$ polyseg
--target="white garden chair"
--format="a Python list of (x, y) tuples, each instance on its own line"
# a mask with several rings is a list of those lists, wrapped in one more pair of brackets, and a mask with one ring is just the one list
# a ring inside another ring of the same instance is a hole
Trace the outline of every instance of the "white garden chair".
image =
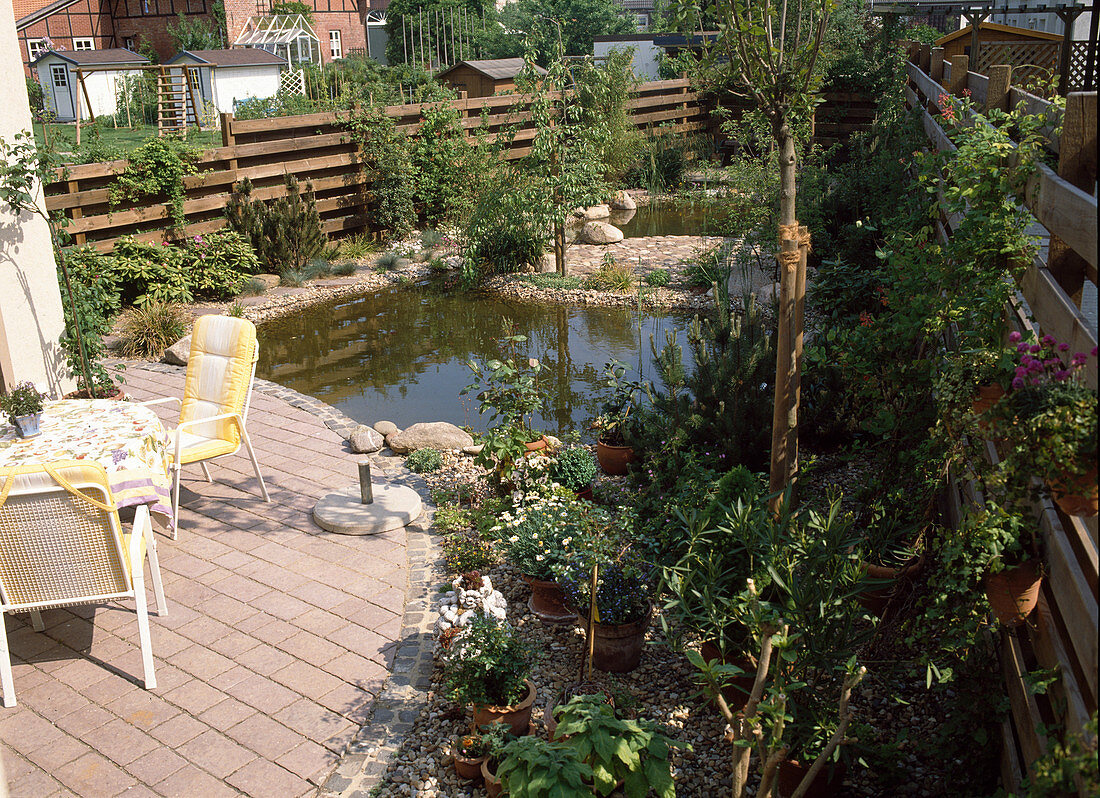
[(16, 705), (4, 615), (10, 612), (29, 612), (34, 630), (44, 630), (40, 610), (64, 606), (98, 603), (129, 598), (135, 599), (146, 690), (156, 688), (144, 575), (144, 560), (148, 556), (158, 616), (168, 615), (148, 506), (139, 504), (130, 533), (122, 529), (104, 468), (98, 462), (71, 461), (0, 468), (0, 626), (0, 680), (5, 708)]
[(237, 453), (243, 443), (254, 469), (264, 502), (271, 502), (245, 426), (248, 412), (258, 353), (255, 325), (247, 319), (204, 314), (194, 322), (183, 399), (169, 397), (142, 403), (146, 405), (174, 402), (181, 404), (179, 423), (172, 434), (171, 467), (173, 472), (172, 505), (177, 529), (181, 472), (183, 465), (198, 462), (207, 481), (212, 481), (205, 461)]

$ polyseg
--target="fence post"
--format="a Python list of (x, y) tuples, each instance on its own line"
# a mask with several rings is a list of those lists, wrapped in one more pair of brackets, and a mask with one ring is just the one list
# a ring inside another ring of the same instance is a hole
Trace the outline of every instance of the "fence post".
[[(1085, 93), (1072, 93), (1067, 96), (1062, 132), (1060, 137), (1058, 175), (1073, 185), (1089, 193), (1097, 180), (1097, 93)], [(1048, 268), (1055, 280), (1071, 298), (1077, 306), (1081, 305), (1084, 280), (1089, 264), (1057, 236), (1051, 235), (1048, 255)]]
[(950, 84), (947, 88), (949, 93), (957, 97), (962, 96), (963, 90), (967, 88), (968, 81), (969, 61), (969, 57), (965, 55), (957, 55), (952, 59), (951, 76)]
[[(79, 180), (69, 180), (67, 183), (67, 193), (71, 194), (75, 194), (79, 193)], [(76, 232), (73, 237), (75, 245), (81, 246), (85, 244), (87, 240), (86, 233), (80, 232)], [(74, 221), (82, 218), (83, 214), (82, 209), (78, 204), (70, 209), (71, 217)]]
[(919, 50), (919, 68), (927, 74), (930, 68), (931, 50), (931, 45), (927, 44), (921, 44)]
[[(222, 112), (220, 115), (220, 122), (223, 147), (231, 147), (235, 146), (235, 137), (233, 130), (234, 115), (230, 112)], [(233, 157), (228, 160), (228, 169), (236, 173), (238, 166), (237, 158)]]
[(1004, 111), (1008, 110), (1011, 85), (1012, 65), (994, 65), (989, 68), (986, 107), (986, 111), (997, 109)]
[(934, 81), (942, 85), (944, 70), (944, 47), (932, 47), (930, 57), (930, 70), (929, 75)]

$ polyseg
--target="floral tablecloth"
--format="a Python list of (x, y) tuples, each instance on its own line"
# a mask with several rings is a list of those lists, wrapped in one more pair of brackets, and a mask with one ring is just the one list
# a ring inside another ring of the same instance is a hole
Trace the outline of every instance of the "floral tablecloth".
[(6, 422), (0, 423), (0, 467), (70, 459), (98, 461), (105, 468), (116, 503), (120, 507), (148, 504), (152, 512), (161, 514), (172, 527), (170, 483), (167, 468), (169, 437), (164, 427), (152, 409), (128, 402), (99, 399), (95, 400), (64, 400), (47, 403), (41, 419), (41, 434), (30, 438), (19, 438), (13, 426)]

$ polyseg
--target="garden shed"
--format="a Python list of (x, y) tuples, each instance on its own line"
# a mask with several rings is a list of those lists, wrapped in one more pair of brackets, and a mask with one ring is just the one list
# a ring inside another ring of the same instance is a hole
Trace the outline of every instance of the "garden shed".
[(32, 63), (44, 92), (46, 107), (56, 113), (56, 121), (67, 122), (76, 121), (78, 98), (80, 103), (80, 118), (85, 119), (116, 113), (121, 80), (126, 77), (140, 74), (140, 69), (151, 64), (146, 57), (122, 48), (97, 50), (67, 51), (47, 51)]
[[(436, 75), (437, 80), (452, 87), (457, 91), (465, 91), (470, 98), (491, 96), (516, 91), (515, 78), (524, 68), (524, 58), (508, 58), (502, 59), (461, 61)], [(545, 74), (545, 70), (540, 67), (536, 67), (540, 74)]]
[(171, 66), (186, 66), (192, 78), (192, 83), (201, 95), (204, 105), (213, 104), (218, 112), (231, 113), (239, 101), (255, 97), (265, 98), (275, 96), (280, 88), (280, 73), (287, 65), (287, 61), (278, 55), (259, 48), (236, 48), (209, 50), (183, 50), (166, 63)]
[(1059, 51), (1063, 37), (1058, 34), (983, 21), (978, 27), (978, 57), (971, 53), (973, 27), (969, 25), (942, 37), (936, 41), (936, 46), (943, 47), (945, 60), (950, 61), (957, 55), (970, 56), (972, 69), (981, 62), (986, 67), (990, 60), (984, 56), (995, 50), (1001, 58), (993, 63), (1021, 66), (1027, 63), (1052, 70), (1057, 67)]

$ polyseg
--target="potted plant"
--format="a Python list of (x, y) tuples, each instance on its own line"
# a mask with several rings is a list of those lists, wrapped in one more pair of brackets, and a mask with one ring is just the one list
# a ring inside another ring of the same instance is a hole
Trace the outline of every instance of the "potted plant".
[(601, 408), (602, 412), (594, 421), (592, 426), (598, 430), (597, 443), (597, 458), (602, 469), (609, 475), (622, 475), (626, 473), (630, 462), (634, 459), (635, 453), (631, 444), (638, 421), (637, 402), (641, 386), (638, 382), (625, 381), (626, 365), (617, 361), (611, 361), (604, 366), (605, 386), (610, 389), (610, 395)]
[(493, 723), (484, 731), (475, 730), (459, 739), (455, 749), (454, 766), (456, 773), (462, 778), (469, 780), (480, 780), (482, 776), (482, 763), (486, 761), (490, 755), (501, 750), (508, 739), (508, 729), (504, 723)]
[(542, 366), (538, 358), (522, 358), (518, 351), (520, 344), (526, 343), (526, 336), (510, 333), (507, 329), (501, 341), (505, 350), (505, 356), (488, 360), (484, 365), (470, 359), (466, 364), (473, 374), (475, 380), (461, 391), (461, 395), (473, 394), (480, 403), (479, 414), (489, 413), (491, 425), (483, 438), (484, 447), (478, 457), (481, 464), (494, 468), (500, 478), (508, 476), (516, 459), (529, 451), (540, 451), (548, 445), (544, 436), (533, 429), (533, 415), (544, 407), (544, 401), (539, 391), (537, 379)]
[(504, 758), (497, 771), (508, 794), (514, 796), (607, 796), (620, 789), (629, 798), (643, 798), (653, 792), (660, 796), (675, 796), (675, 788), (671, 772), (670, 754), (673, 748), (688, 747), (664, 734), (656, 724), (646, 720), (626, 720), (618, 718), (604, 695), (576, 695), (565, 705), (557, 708), (558, 730), (557, 740), (549, 741), (534, 737), (512, 741), (504, 747)]
[(555, 455), (554, 462), (550, 469), (551, 479), (577, 494), (580, 498), (591, 499), (592, 495), (592, 481), (595, 475), (597, 467), (597, 461), (588, 449), (579, 445), (573, 445), (563, 449)]
[(568, 493), (557, 492), (520, 505), (500, 516), (500, 522), (491, 531), (502, 540), (507, 558), (520, 572), (533, 591), (527, 607), (545, 623), (569, 623), (576, 617), (576, 613), (567, 607), (565, 596), (557, 582), (555, 570), (563, 560), (565, 543), (577, 536), (588, 521), (587, 516), (592, 510)]
[(945, 418), (952, 419), (963, 413), (983, 414), (1006, 394), (1013, 376), (1013, 353), (1011, 349), (978, 348), (961, 350), (950, 354), (936, 381), (936, 399)]
[(31, 382), (27, 381), (13, 387), (7, 395), (0, 397), (0, 409), (7, 414), (11, 422), (15, 427), (19, 436), (26, 439), (40, 433), (39, 427), (45, 394), (40, 393)]
[(1031, 477), (1037, 476), (1044, 480), (1052, 497), (1063, 511), (1071, 515), (1095, 515), (1097, 510), (1097, 394), (1080, 379), (1089, 356), (1076, 352), (1067, 364), (1068, 346), (1047, 335), (1038, 343), (1023, 342), (1015, 332), (1012, 337), (1020, 355), (1010, 394), (989, 413), (1001, 447), (1001, 458), (992, 481), (1013, 501), (1031, 495)]
[(585, 626), (594, 667), (609, 672), (629, 672), (637, 667), (653, 611), (649, 569), (632, 549), (624, 534), (610, 514), (589, 517), (589, 521), (566, 546), (566, 557), (554, 570), (570, 604), (578, 610), (579, 622)]
[(482, 729), (497, 721), (505, 722), (512, 734), (520, 735), (528, 733), (535, 692), (534, 686), (527, 678), (530, 669), (528, 649), (508, 624), (491, 617), (478, 617), (453, 638), (450, 647), (444, 655), (444, 682), (449, 697), (460, 704), (472, 706), (474, 724)]

